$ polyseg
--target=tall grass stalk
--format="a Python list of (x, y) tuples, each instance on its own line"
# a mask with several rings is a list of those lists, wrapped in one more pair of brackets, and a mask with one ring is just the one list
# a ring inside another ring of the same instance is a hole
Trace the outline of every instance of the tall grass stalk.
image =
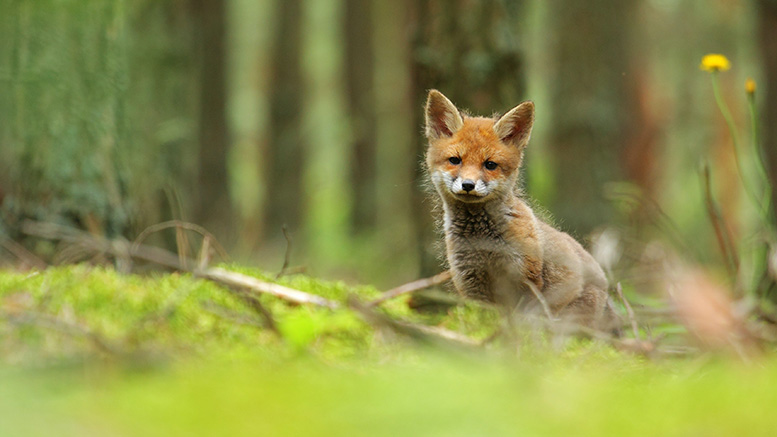
[(718, 107), (722, 114), (726, 123), (731, 136), (734, 149), (735, 160), (738, 172), (744, 188), (755, 204), (764, 223), (768, 222), (767, 212), (764, 208), (763, 199), (760, 199), (756, 192), (746, 178), (742, 165), (741, 152), (736, 127), (734, 123), (732, 115), (722, 96), (718, 76), (719, 70), (711, 70), (711, 78), (714, 96)]
[[(774, 239), (774, 216), (771, 212), (771, 198), (772, 192), (769, 178), (766, 172), (758, 139), (758, 123), (757, 110), (755, 104), (755, 82), (749, 78), (745, 84), (751, 121), (750, 126), (751, 130), (752, 152), (754, 163), (747, 162), (751, 165), (755, 165), (757, 174), (754, 180), (752, 176), (747, 175), (743, 167), (743, 151), (740, 145), (738, 133), (731, 113), (721, 93), (718, 73), (729, 68), (728, 60), (721, 55), (707, 55), (702, 60), (701, 68), (711, 73), (712, 88), (717, 105), (727, 125), (732, 141), (736, 165), (743, 188), (756, 206), (762, 227), (758, 233), (756, 246), (750, 246), (752, 259), (752, 270), (748, 268), (737, 264), (736, 270), (738, 286), (756, 293), (763, 288), (764, 281), (767, 277), (768, 249)], [(716, 235), (722, 248), (724, 259), (730, 264), (726, 254), (735, 253), (736, 249), (721, 242), (721, 235)], [(749, 286), (745, 284), (746, 280), (742, 276), (746, 270), (751, 272), (755, 281)], [(714, 208), (707, 206), (714, 225), (721, 225), (716, 220)], [(708, 203), (713, 199), (708, 191)], [(720, 234), (720, 230), (716, 226), (716, 234)], [(705, 173), (705, 177), (709, 178), (709, 173)], [(745, 256), (744, 251), (739, 254)]]
[(772, 192), (770, 179), (766, 171), (765, 165), (763, 161), (763, 155), (759, 141), (758, 132), (758, 117), (757, 108), (755, 102), (755, 89), (754, 85), (752, 90), (748, 89), (747, 93), (748, 107), (751, 120), (751, 135), (752, 147), (758, 173), (764, 190), (762, 194), (763, 197), (761, 205), (762, 206), (761, 215), (765, 218), (764, 222), (770, 235), (773, 233), (774, 223), (770, 220), (771, 208), (771, 198)]

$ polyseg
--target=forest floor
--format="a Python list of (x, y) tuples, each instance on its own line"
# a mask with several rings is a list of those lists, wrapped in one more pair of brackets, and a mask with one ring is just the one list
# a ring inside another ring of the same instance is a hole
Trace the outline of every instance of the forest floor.
[[(380, 296), (376, 289), (322, 281), (300, 275), (279, 278), (278, 283), (338, 302), (338, 310), (306, 304), (292, 304), (273, 296), (236, 292), (213, 282), (178, 273), (119, 274), (111, 268), (77, 265), (28, 272), (0, 271), (0, 435), (8, 435), (320, 435), (622, 435), (774, 435), (774, 422), (770, 411), (777, 401), (777, 356), (771, 351), (749, 361), (692, 350), (683, 354), (657, 357), (625, 351), (606, 341), (523, 333), (512, 339), (491, 339), (501, 326), (495, 310), (466, 304), (426, 315), (408, 309), (407, 296), (385, 301), (375, 310), (363, 303)], [(276, 282), (258, 271), (232, 266), (225, 267), (265, 281)]]

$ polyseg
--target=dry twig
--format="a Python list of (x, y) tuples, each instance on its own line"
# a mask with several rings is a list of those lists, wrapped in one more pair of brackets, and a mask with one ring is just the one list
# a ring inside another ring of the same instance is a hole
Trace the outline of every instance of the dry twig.
[(205, 269), (210, 264), (211, 258), (210, 254), (211, 244), (211, 237), (205, 235), (202, 242), (198, 258), (198, 269)]
[(639, 332), (634, 311), (629, 303), (626, 299), (622, 291), (622, 287), (619, 281), (616, 286), (616, 291), (619, 297), (623, 303), (626, 309), (634, 336), (635, 339), (639, 340)]
[[(288, 301), (299, 304), (312, 304), (334, 309), (339, 307), (338, 303), (322, 297), (280, 285), (263, 281), (253, 277), (219, 268), (193, 269), (187, 268), (181, 264), (178, 256), (166, 250), (154, 247), (140, 245), (136, 243), (129, 247), (125, 244), (118, 244), (102, 237), (98, 237), (76, 230), (50, 223), (26, 222), (23, 228), (24, 232), (45, 238), (57, 239), (74, 243), (79, 243), (99, 253), (106, 253), (116, 256), (129, 256), (177, 270), (190, 272), (195, 276), (232, 287), (248, 289), (256, 292), (269, 294)], [(187, 265), (197, 265), (190, 259)]]
[(229, 286), (236, 287), (240, 287), (275, 296), (288, 301), (300, 304), (312, 304), (333, 309), (340, 307), (339, 303), (332, 301), (320, 296), (311, 294), (298, 290), (272, 283), (262, 281), (256, 278), (238, 273), (225, 270), (221, 268), (209, 268), (209, 269), (193, 272), (194, 275), (200, 277)]
[(444, 345), (464, 346), (468, 348), (479, 346), (480, 342), (457, 332), (438, 327), (416, 324), (410, 322), (398, 320), (387, 316), (376, 311), (370, 303), (364, 303), (352, 296), (348, 300), (348, 306), (359, 314), (365, 321), (373, 326), (387, 328), (394, 332), (425, 343), (441, 344)]
[(541, 306), (548, 320), (552, 322), (556, 320), (547, 302), (544, 297), (540, 291), (533, 283), (527, 281), (523, 283), (531, 290), (531, 291), (537, 299)]
[[(213, 234), (201, 226), (191, 223), (178, 220), (171, 220), (150, 226), (141, 232), (133, 242), (133, 246), (140, 246), (147, 237), (154, 233), (171, 228), (175, 228), (177, 233), (176, 238), (178, 245), (178, 235), (181, 230), (188, 230), (200, 234), (203, 238), (203, 245), (208, 239), (208, 244), (212, 246), (223, 260), (229, 259), (226, 251)], [(179, 253), (182, 251), (179, 248)]]
[(387, 300), (395, 298), (401, 295), (417, 291), (435, 286), (446, 282), (451, 279), (451, 272), (447, 270), (434, 276), (413, 281), (391, 289), (383, 293), (377, 298), (367, 303), (367, 306), (376, 306)]

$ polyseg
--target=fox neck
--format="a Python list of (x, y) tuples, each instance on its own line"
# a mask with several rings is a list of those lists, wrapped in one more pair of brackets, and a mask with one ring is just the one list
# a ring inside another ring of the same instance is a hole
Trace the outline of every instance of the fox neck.
[(501, 235), (507, 225), (507, 214), (510, 210), (510, 203), (501, 197), (479, 203), (468, 203), (446, 198), (443, 203), (444, 207), (444, 227), (447, 234), (466, 237), (475, 236), (484, 236), (497, 237)]

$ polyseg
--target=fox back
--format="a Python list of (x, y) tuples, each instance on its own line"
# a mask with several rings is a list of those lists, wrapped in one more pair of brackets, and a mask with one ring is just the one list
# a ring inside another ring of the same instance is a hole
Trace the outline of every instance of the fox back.
[(600, 266), (572, 237), (537, 219), (517, 188), (517, 184), (524, 151), (529, 141), (534, 118), (533, 102), (524, 102), (497, 118), (471, 117), (461, 112), (440, 92), (431, 89), (427, 100), (425, 133), (429, 143), (426, 160), (429, 176), (443, 203), (446, 254), (456, 288), (464, 296), (494, 302), (511, 308), (517, 305), (537, 306), (541, 303), (555, 314), (573, 322), (595, 328), (610, 329), (616, 320), (607, 293), (607, 280)]

